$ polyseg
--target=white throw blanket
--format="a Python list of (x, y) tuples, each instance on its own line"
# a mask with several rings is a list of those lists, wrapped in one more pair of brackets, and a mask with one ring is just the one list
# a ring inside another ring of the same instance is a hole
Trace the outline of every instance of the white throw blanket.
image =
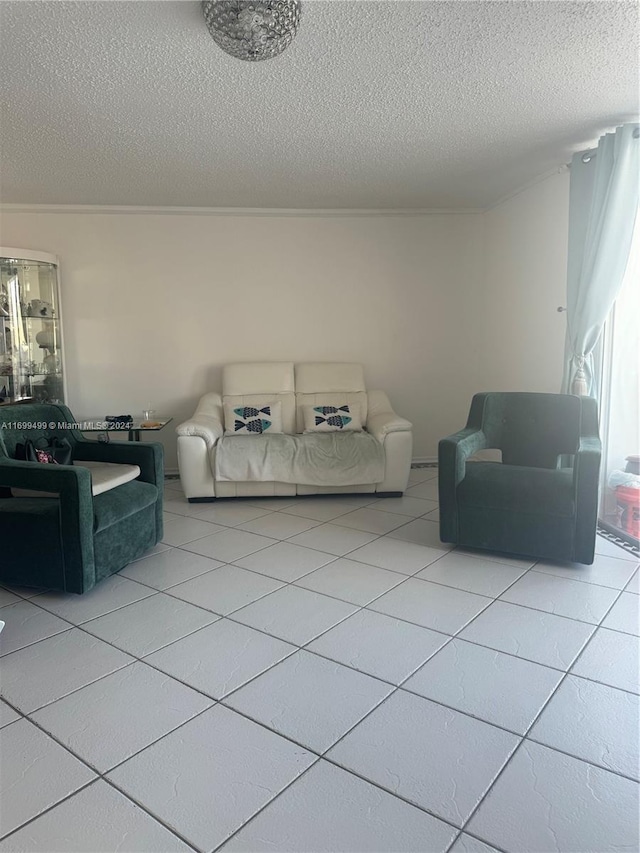
[(326, 486), (344, 486), (380, 483), (384, 478), (385, 459), (382, 445), (368, 432), (335, 433), (310, 433), (299, 435), (284, 434), (248, 436), (224, 436), (217, 444), (215, 459), (215, 476), (217, 480), (240, 482), (254, 481)]

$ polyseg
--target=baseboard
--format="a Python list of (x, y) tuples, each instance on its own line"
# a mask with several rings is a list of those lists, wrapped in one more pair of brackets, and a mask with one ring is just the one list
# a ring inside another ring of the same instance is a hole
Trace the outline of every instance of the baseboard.
[(423, 467), (437, 465), (437, 456), (432, 456), (428, 457), (417, 457), (413, 458), (411, 463), (411, 467)]

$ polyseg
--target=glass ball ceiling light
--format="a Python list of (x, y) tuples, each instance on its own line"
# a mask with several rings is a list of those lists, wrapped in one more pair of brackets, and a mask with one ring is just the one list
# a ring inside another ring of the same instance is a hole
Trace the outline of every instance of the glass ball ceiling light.
[(293, 39), (297, 32), (301, 13), (301, 0), (203, 0), (202, 7), (207, 27), (214, 40), (224, 51), (237, 58), (249, 61), (256, 61), (272, 58), (283, 52)]

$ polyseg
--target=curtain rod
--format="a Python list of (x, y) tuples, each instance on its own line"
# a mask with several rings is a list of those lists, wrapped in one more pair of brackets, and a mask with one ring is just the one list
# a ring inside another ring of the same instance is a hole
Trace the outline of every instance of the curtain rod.
[[(581, 159), (584, 164), (588, 163), (597, 156), (597, 147), (586, 151), (583, 153)], [(632, 134), (632, 138), (636, 139), (640, 138), (640, 128), (635, 128)]]

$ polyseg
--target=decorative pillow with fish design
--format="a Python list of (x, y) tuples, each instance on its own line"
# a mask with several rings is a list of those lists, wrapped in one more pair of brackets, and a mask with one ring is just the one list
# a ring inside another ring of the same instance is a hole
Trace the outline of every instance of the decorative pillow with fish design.
[(320, 405), (318, 406), (303, 406), (304, 432), (362, 431), (363, 427), (359, 413), (347, 405)]
[(282, 421), (282, 405), (280, 401), (269, 403), (252, 406), (248, 405), (240, 405), (224, 402), (225, 435), (242, 435), (251, 436), (267, 433), (274, 434), (283, 432)]

